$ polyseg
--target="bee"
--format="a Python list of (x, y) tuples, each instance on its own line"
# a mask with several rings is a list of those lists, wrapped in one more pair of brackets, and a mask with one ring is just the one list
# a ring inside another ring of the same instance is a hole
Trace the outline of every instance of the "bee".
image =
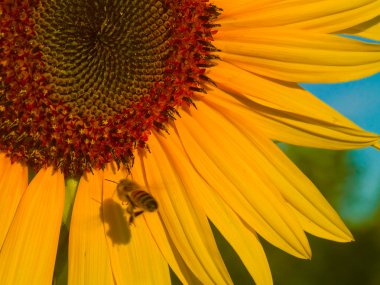
[(141, 215), (144, 211), (153, 212), (158, 209), (158, 203), (154, 197), (149, 193), (143, 190), (141, 186), (131, 180), (125, 179), (120, 180), (118, 183), (114, 181), (105, 179), (114, 183), (117, 183), (116, 192), (120, 200), (128, 205), (126, 210), (129, 215), (129, 223), (132, 224), (137, 216)]

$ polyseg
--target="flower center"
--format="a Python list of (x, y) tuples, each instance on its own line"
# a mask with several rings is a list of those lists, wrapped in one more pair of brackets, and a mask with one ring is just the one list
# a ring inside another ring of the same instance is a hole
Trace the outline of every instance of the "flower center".
[(39, 24), (36, 28), (37, 35), (36, 40), (37, 47), (42, 42), (41, 48), (48, 71), (54, 79), (54, 92), (49, 97), (57, 102), (65, 102), (70, 108), (72, 113), (95, 118), (101, 116), (106, 117), (120, 112), (124, 109), (141, 100), (143, 96), (148, 96), (155, 83), (164, 82), (165, 60), (169, 55), (170, 45), (170, 33), (174, 20), (172, 16), (173, 11), (166, 7), (159, 1), (78, 1), (77, 5), (63, 1), (48, 1), (40, 14)]
[(106, 1), (102, 0), (38, 1), (18, 0), (0, 4), (0, 150), (6, 152), (15, 161), (26, 163), (36, 169), (47, 166), (53, 166), (68, 175), (80, 175), (85, 171), (102, 168), (108, 163), (114, 161), (129, 168), (133, 166), (133, 154), (136, 147), (146, 148), (149, 134), (154, 130), (163, 132), (167, 123), (175, 118), (179, 107), (191, 106), (194, 92), (204, 92), (203, 84), (209, 80), (204, 69), (213, 65), (212, 60), (218, 57), (212, 54), (218, 50), (211, 44), (215, 26), (214, 21), (221, 11), (206, 0), (160, 0), (120, 0)]

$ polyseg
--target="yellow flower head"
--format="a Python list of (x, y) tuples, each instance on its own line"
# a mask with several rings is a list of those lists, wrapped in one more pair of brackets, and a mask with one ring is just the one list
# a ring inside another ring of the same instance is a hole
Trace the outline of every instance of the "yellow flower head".
[[(337, 34), (352, 34), (380, 40), (380, 0), (343, 1), (317, 0), (311, 1), (291, 0), (160, 0), (94, 0), (7, 0), (0, 3), (0, 215), (0, 274), (3, 284), (88, 284), (170, 284), (169, 266), (184, 284), (233, 284), (217, 248), (210, 226), (210, 220), (233, 247), (257, 284), (272, 284), (271, 273), (258, 235), (295, 257), (310, 258), (311, 252), (305, 232), (324, 238), (342, 242), (353, 240), (350, 232), (313, 184), (299, 171), (273, 141), (279, 141), (304, 146), (334, 149), (350, 149), (378, 145), (379, 136), (363, 130), (300, 87), (298, 83), (341, 82), (365, 77), (380, 71), (380, 46), (344, 37)], [(68, 250), (68, 263), (56, 255)], [(32, 171), (37, 174), (28, 184)]]

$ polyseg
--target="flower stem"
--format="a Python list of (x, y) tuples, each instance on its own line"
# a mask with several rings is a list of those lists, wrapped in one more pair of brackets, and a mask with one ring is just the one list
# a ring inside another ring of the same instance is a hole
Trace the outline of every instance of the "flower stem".
[(53, 283), (55, 285), (67, 285), (68, 281), (68, 244), (70, 228), (70, 224), (73, 206), (79, 182), (79, 178), (74, 178), (70, 177), (70, 178), (65, 179), (65, 187), (66, 191), (64, 209), (62, 220), (61, 228), (56, 260), (54, 272)]

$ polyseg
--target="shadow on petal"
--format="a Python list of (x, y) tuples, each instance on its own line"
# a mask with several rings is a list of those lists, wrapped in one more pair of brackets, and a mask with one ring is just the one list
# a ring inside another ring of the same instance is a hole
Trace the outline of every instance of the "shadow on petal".
[(100, 210), (100, 217), (105, 224), (106, 234), (109, 237), (113, 244), (126, 244), (130, 242), (131, 238), (131, 230), (125, 215), (125, 211), (120, 204), (111, 199), (107, 199), (103, 201), (102, 205), (99, 210)]

